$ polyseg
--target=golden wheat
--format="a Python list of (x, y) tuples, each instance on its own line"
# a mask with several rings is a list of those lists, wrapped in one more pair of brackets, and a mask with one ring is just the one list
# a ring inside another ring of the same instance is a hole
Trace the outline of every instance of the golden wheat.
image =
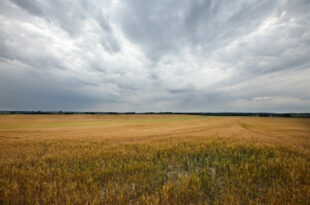
[(213, 117), (178, 115), (0, 115), (0, 204), (170, 204), (307, 204), (310, 200), (310, 119), (290, 118), (228, 117)]

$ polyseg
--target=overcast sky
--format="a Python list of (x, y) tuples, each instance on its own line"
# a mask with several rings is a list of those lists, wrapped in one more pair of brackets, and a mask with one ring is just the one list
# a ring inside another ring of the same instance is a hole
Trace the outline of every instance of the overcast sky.
[(0, 0), (0, 110), (55, 110), (78, 111), (177, 111), (186, 112), (191, 111), (214, 112), (222, 111), (263, 112), (310, 112), (310, 0), (162, 0), (155, 1), (139, 0), (118, 1), (114, 0), (99, 1), (91, 0)]

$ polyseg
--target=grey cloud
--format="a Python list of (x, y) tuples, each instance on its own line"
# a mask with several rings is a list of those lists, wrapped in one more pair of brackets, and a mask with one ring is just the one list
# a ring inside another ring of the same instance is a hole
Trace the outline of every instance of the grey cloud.
[(47, 76), (36, 76), (31, 74), (7, 73), (2, 72), (2, 74), (0, 77), (0, 94), (1, 92), (0, 105), (1, 109), (16, 110), (86, 110), (103, 100), (92, 96), (89, 96), (84, 93), (79, 93), (78, 90), (72, 88), (68, 82), (63, 82), (56, 79), (50, 78)]
[(220, 46), (224, 45), (235, 37), (250, 30), (259, 24), (263, 18), (267, 17), (274, 9), (275, 1), (253, 1), (249, 4), (248, 1), (232, 1), (234, 2), (205, 0), (206, 1), (171, 1), (149, 2), (138, 0), (128, 2), (122, 13), (121, 21), (123, 29), (130, 39), (141, 46), (152, 60), (158, 61), (161, 56), (177, 52), (185, 47), (192, 48), (194, 52), (196, 47), (203, 49), (201, 53), (208, 53)]
[(168, 89), (168, 93), (169, 92), (173, 94), (180, 94), (189, 93), (193, 93), (195, 90), (192, 88), (182, 88), (184, 89), (180, 88), (182, 89)]
[(145, 1), (139, 0), (125, 1), (36, 1), (5, 0), (0, 2), (0, 109), (33, 109), (111, 111), (267, 111), (284, 112), (288, 111), (305, 112), (310, 110), (310, 62), (309, 58), (310, 48), (310, 2), (306, 0), (287, 1), (281, 0), (226, 1), (222, 0), (178, 1)]
[(29, 13), (34, 15), (41, 16), (43, 15), (43, 13), (41, 9), (38, 5), (41, 4), (36, 0), (12, 0), (12, 2), (13, 2), (17, 5), (23, 8)]
[(29, 14), (44, 18), (49, 21), (53, 22), (74, 37), (78, 36), (84, 33), (85, 28), (84, 24), (86, 19), (92, 19), (96, 21), (99, 25), (102, 30), (97, 30), (104, 35), (101, 41), (103, 46), (110, 52), (118, 52), (121, 46), (118, 41), (114, 36), (113, 30), (110, 25), (110, 23), (100, 10), (100, 1), (98, 2), (99, 6), (90, 1), (81, 0), (72, 2), (68, 1), (55, 0), (53, 1), (32, 1), (10, 0), (20, 7), (28, 12)]

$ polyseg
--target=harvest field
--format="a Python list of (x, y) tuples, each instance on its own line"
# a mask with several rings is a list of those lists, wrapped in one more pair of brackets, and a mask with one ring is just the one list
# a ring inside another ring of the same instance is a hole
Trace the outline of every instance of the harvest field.
[(294, 118), (230, 117), (212, 117), (188, 115), (144, 115), (0, 115), (0, 204), (146, 204), (251, 204), (310, 204), (310, 119)]

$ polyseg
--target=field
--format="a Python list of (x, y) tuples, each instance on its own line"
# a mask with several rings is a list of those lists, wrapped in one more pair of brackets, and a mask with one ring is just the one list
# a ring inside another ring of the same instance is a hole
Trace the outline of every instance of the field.
[(0, 204), (252, 204), (310, 204), (310, 119), (294, 118), (230, 117), (213, 117), (182, 115), (0, 115)]

